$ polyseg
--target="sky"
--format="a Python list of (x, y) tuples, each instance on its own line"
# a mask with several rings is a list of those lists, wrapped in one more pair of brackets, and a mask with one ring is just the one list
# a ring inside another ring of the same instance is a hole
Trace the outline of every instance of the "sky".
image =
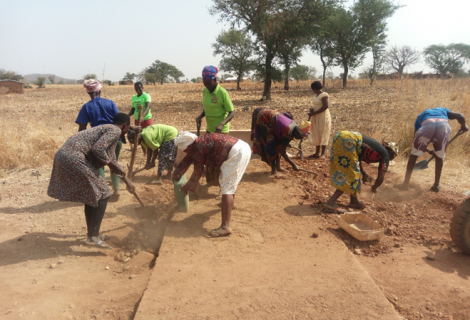
[[(220, 31), (230, 28), (227, 23), (219, 22), (217, 16), (211, 16), (208, 9), (212, 4), (212, 0), (142, 0), (138, 1), (112, 0), (79, 1), (73, 0), (0, 0), (0, 69), (11, 70), (23, 75), (34, 73), (47, 73), (70, 79), (79, 79), (89, 73), (97, 74), (99, 79), (120, 80), (127, 72), (138, 73), (158, 60), (174, 65), (189, 79), (200, 76), (202, 69), (205, 65), (218, 65), (221, 56), (214, 56), (212, 45)], [(388, 45), (407, 45), (419, 50), (432, 44), (470, 43), (470, 0), (396, 0), (402, 6), (388, 21)], [(305, 50), (300, 63), (322, 70), (319, 57)], [(421, 58), (421, 63), (413, 65), (407, 72), (430, 71)], [(371, 63), (368, 57), (363, 65), (351, 72), (356, 75)], [(337, 66), (333, 71), (337, 76), (342, 70)]]

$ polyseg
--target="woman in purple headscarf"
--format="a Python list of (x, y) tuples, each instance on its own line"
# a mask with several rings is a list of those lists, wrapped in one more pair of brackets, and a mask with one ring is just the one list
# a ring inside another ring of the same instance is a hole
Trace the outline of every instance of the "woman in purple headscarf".
[(234, 108), (227, 91), (218, 84), (217, 79), (218, 68), (214, 66), (205, 66), (202, 72), (203, 83), (205, 87), (203, 91), (203, 112), (195, 119), (199, 129), (201, 124), (202, 118), (206, 117), (207, 127), (206, 131), (209, 133), (221, 133), (228, 134), (229, 130), (230, 122), (234, 116)]
[[(207, 125), (206, 129), (206, 133), (216, 133), (229, 134), (229, 122), (234, 118), (234, 108), (230, 98), (226, 90), (218, 84), (217, 79), (218, 68), (210, 65), (203, 68), (202, 75), (204, 87), (202, 105), (203, 103), (203, 111), (196, 119), (198, 134), (201, 126), (202, 118), (206, 117), (206, 121)], [(206, 167), (206, 178), (209, 184), (210, 183), (218, 184), (218, 176), (219, 168), (211, 167)]]

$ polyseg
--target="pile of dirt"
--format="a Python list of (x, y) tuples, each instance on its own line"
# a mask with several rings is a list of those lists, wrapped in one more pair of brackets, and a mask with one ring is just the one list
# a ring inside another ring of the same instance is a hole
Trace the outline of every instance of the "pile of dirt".
[[(367, 207), (361, 212), (383, 226), (385, 235), (380, 241), (370, 241), (364, 242), (357, 240), (338, 227), (335, 221), (335, 214), (327, 213), (324, 209), (324, 204), (332, 194), (329, 175), (329, 160), (326, 158), (318, 160), (294, 160), (302, 167), (317, 172), (318, 176), (315, 180), (307, 174), (289, 170), (288, 175), (295, 179), (299, 192), (299, 205), (310, 205), (317, 214), (324, 217), (324, 222), (323, 228), (333, 228), (353, 253), (357, 248), (366, 256), (375, 256), (383, 254), (388, 254), (405, 246), (419, 246), (448, 248), (453, 247), (449, 233), (450, 220), (455, 210), (465, 198), (462, 194), (456, 192), (442, 191), (438, 193), (431, 192), (416, 184), (412, 184), (409, 191), (402, 191), (392, 187), (401, 181), (402, 176), (395, 172), (387, 173), (386, 180), (372, 200), (370, 187), (373, 183), (363, 185), (360, 199)], [(339, 200), (340, 205), (347, 206), (350, 198), (344, 194)], [(377, 169), (371, 166), (365, 166), (365, 170), (374, 178)]]

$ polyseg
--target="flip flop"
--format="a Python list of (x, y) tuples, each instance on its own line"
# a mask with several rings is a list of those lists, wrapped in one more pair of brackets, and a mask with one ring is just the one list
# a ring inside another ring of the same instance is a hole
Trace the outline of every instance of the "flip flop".
[(227, 229), (217, 228), (219, 229), (214, 229), (209, 232), (208, 235), (210, 237), (223, 237), (230, 236), (232, 232), (231, 233), (231, 229)]
[(348, 210), (343, 207), (339, 206), (336, 208), (332, 208), (325, 205), (324, 208), (327, 212), (332, 213), (337, 213), (339, 214), (344, 213), (348, 212), (346, 211)]
[(112, 249), (112, 247), (98, 237), (92, 237), (91, 239), (87, 239), (85, 243), (90, 246), (99, 247), (97, 248), (106, 249)]
[(366, 205), (363, 203), (358, 204), (360, 205), (348, 205), (349, 208), (357, 209), (362, 210), (366, 208)]

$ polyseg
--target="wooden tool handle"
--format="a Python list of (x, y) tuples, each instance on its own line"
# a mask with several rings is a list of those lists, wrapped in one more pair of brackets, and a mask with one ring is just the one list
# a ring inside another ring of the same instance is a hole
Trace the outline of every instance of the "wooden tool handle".
[(302, 168), (297, 168), (301, 171), (302, 171), (313, 174), (316, 178), (318, 175), (319, 174), (313, 171)]
[[(131, 184), (132, 184), (130, 181), (127, 176), (124, 176), (120, 178), (123, 180), (127, 187), (131, 188)], [(138, 201), (141, 205), (141, 206), (145, 206), (143, 202), (140, 197), (139, 197), (135, 191), (131, 193), (134, 195), (134, 196)]]

